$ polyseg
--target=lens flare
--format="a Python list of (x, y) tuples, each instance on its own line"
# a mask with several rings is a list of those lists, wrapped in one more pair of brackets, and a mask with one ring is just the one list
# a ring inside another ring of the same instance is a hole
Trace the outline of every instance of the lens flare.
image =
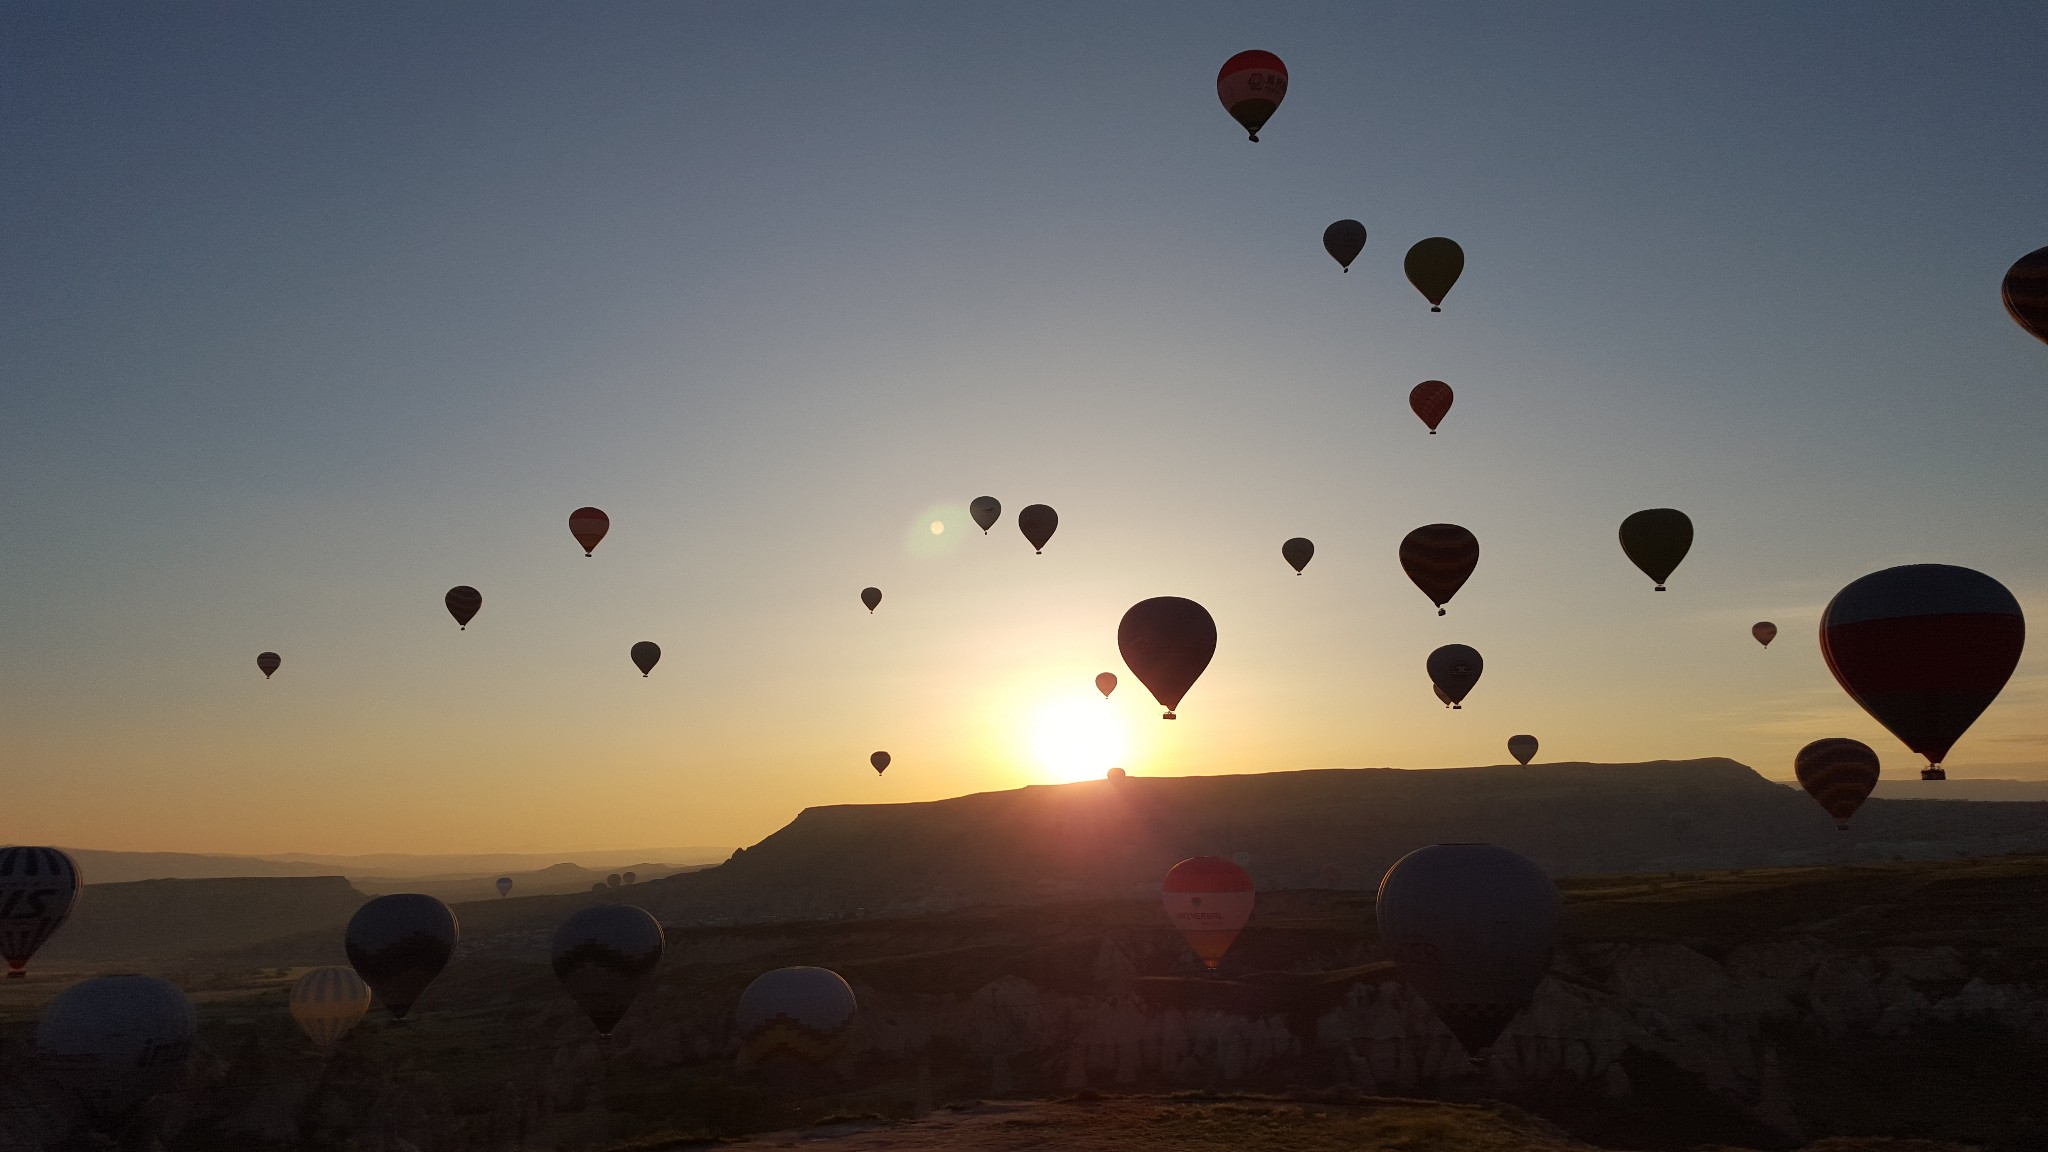
[(933, 520), (930, 525), (930, 533), (934, 536), (944, 535), (945, 527), (943, 521), (937, 520)]
[(1051, 701), (1040, 708), (1031, 727), (1033, 750), (1041, 766), (1058, 782), (1098, 779), (1123, 759), (1126, 749), (1123, 727), (1115, 711), (1103, 707), (1102, 700), (1076, 696)]

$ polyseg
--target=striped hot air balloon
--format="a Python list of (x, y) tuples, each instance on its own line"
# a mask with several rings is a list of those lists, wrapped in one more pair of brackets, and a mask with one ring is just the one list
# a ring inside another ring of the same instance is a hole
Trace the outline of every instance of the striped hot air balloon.
[(1259, 142), (1258, 133), (1285, 97), (1288, 85), (1288, 72), (1283, 62), (1271, 52), (1249, 50), (1235, 54), (1224, 63), (1217, 77), (1218, 96), (1226, 111), (1246, 129), (1250, 141)]
[(327, 966), (310, 970), (295, 983), (289, 995), (290, 1011), (295, 1021), (321, 1051), (327, 1052), (361, 1021), (371, 1005), (372, 992), (351, 967)]
[(1182, 934), (1206, 969), (1215, 970), (1251, 916), (1255, 901), (1255, 886), (1249, 874), (1237, 863), (1220, 857), (1202, 856), (1181, 860), (1166, 874), (1161, 894), (1169, 920)]
[(1439, 380), (1425, 380), (1414, 387), (1409, 394), (1410, 409), (1424, 422), (1432, 435), (1436, 434), (1439, 425), (1453, 405), (1455, 391), (1446, 383)]
[(778, 1061), (822, 1064), (842, 1050), (854, 1029), (858, 1006), (851, 986), (837, 973), (821, 967), (797, 966), (767, 971), (752, 981), (742, 994), (736, 1012), (736, 1024), (742, 1040), (742, 1059), (757, 1066)]
[(1444, 606), (1471, 576), (1479, 557), (1479, 543), (1469, 530), (1455, 524), (1431, 524), (1412, 530), (1401, 542), (1398, 555), (1402, 567), (1410, 579), (1438, 607), (1439, 616), (1446, 614)]
[(1838, 828), (1848, 830), (1850, 818), (1871, 793), (1879, 779), (1880, 765), (1876, 752), (1861, 741), (1845, 738), (1824, 738), (1807, 744), (1795, 756), (1795, 775), (1802, 788), (1834, 819)]
[(75, 862), (64, 852), (52, 847), (12, 846), (0, 848), (0, 955), (7, 963), (9, 978), (24, 978), (26, 965), (38, 949), (63, 925), (76, 903), (83, 883)]
[(607, 513), (594, 507), (583, 507), (571, 512), (569, 519), (569, 528), (577, 542), (586, 551), (586, 557), (590, 557), (609, 530), (610, 522)]

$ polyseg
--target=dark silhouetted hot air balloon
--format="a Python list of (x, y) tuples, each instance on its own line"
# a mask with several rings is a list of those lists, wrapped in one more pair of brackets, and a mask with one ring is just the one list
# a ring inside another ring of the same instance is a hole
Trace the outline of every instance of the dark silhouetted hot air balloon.
[(879, 588), (870, 586), (863, 589), (860, 594), (860, 599), (872, 614), (882, 600), (882, 593)]
[(1414, 387), (1409, 394), (1410, 409), (1423, 421), (1433, 436), (1455, 400), (1453, 390), (1447, 383), (1438, 380), (1425, 380)]
[(184, 991), (163, 980), (138, 974), (94, 977), (68, 987), (44, 1008), (37, 1023), (35, 1042), (38, 1063), (103, 1131), (118, 1134), (155, 1095), (181, 1087), (196, 1040), (196, 1014)]
[(1661, 508), (1641, 510), (1630, 515), (1622, 522), (1619, 532), (1620, 544), (1628, 558), (1654, 582), (1654, 591), (1664, 591), (1666, 580), (1688, 553), (1695, 537), (1692, 522), (1686, 514), (1675, 509)]
[(258, 654), (257, 665), (268, 680), (281, 666), (281, 657), (277, 652), (266, 651)]
[(1890, 732), (1929, 761), (1922, 779), (1946, 779), (1941, 764), (1951, 747), (1998, 695), (2013, 671), (2024, 647), (2025, 625), (2019, 603), (1999, 581), (1971, 569), (1941, 564), (1915, 564), (1886, 569), (1857, 579), (1837, 593), (1821, 615), (1820, 640), (1824, 660), (1846, 692)]
[(1462, 708), (1462, 701), (1479, 679), (1483, 669), (1483, 661), (1478, 651), (1463, 644), (1449, 644), (1435, 649), (1426, 659), (1426, 669), (1430, 680), (1440, 691), (1440, 697), (1448, 700), (1454, 708)]
[(2024, 330), (2040, 340), (2048, 343), (2048, 246), (2024, 255), (2007, 272), (2002, 285), (2002, 299), (2009, 314)]
[(363, 1018), (372, 1002), (371, 990), (352, 969), (344, 966), (327, 966), (309, 970), (295, 983), (289, 994), (289, 1009), (295, 1021), (322, 1052), (328, 1051)]
[(1181, 932), (1205, 967), (1214, 971), (1252, 915), (1255, 897), (1253, 880), (1245, 870), (1231, 860), (1209, 855), (1182, 860), (1167, 873), (1161, 891), (1168, 918)]
[(466, 631), (466, 625), (479, 612), (483, 598), (478, 590), (469, 586), (456, 586), (445, 593), (444, 602), (448, 611), (462, 629)]
[(459, 937), (457, 921), (451, 910), (440, 900), (424, 894), (408, 893), (379, 896), (361, 906), (349, 921), (343, 938), (349, 964), (385, 1004), (394, 1018), (402, 1020), (428, 985), (437, 977), (451, 957)]
[(1345, 219), (1331, 223), (1323, 235), (1323, 244), (1328, 254), (1342, 266), (1343, 271), (1348, 273), (1349, 267), (1361, 252), (1367, 241), (1367, 231), (1363, 224), (1355, 220)]
[(1094, 682), (1098, 690), (1105, 699), (1110, 697), (1117, 685), (1118, 679), (1113, 672), (1104, 672), (1097, 675)]
[(1465, 265), (1465, 256), (1461, 247), (1454, 241), (1444, 237), (1431, 237), (1417, 242), (1404, 257), (1404, 271), (1411, 283), (1432, 305), (1431, 311), (1440, 313), (1442, 301), (1460, 277)]
[(1515, 1015), (1530, 1005), (1558, 939), (1561, 903), (1554, 884), (1538, 866), (1515, 852), (1487, 844), (1438, 844), (1413, 851), (1391, 866), (1381, 882), (1376, 905), (1379, 936), (1405, 981), (1436, 1013), (1476, 1064), (1481, 1061)]
[(587, 1014), (601, 1037), (608, 1037), (635, 1000), (652, 983), (665, 948), (661, 926), (652, 915), (634, 905), (591, 905), (572, 914), (557, 930), (551, 946), (551, 968), (572, 1000)]
[(1508, 750), (1513, 758), (1520, 764), (1526, 766), (1537, 753), (1540, 744), (1535, 736), (1526, 734), (1519, 734), (1510, 737), (1507, 743)]
[(1869, 746), (1857, 740), (1845, 738), (1824, 738), (1807, 744), (1795, 756), (1795, 774), (1801, 786), (1835, 821), (1839, 829), (1848, 830), (1850, 818), (1875, 788), (1880, 772), (1879, 757)]
[(1300, 575), (1313, 556), (1315, 549), (1314, 543), (1306, 538), (1296, 537), (1284, 542), (1281, 549), (1284, 560)]
[(645, 679), (661, 658), (661, 648), (653, 641), (642, 641), (634, 644), (631, 648), (629, 654), (633, 663), (643, 674)]
[(56, 848), (31, 846), (0, 847), (0, 957), (6, 960), (9, 978), (24, 978), (26, 966), (37, 950), (63, 925), (78, 900), (83, 880), (72, 858)]
[(969, 509), (971, 517), (986, 534), (999, 518), (1001, 513), (1001, 504), (995, 497), (981, 496), (970, 501)]
[(886, 751), (877, 751), (871, 754), (870, 763), (878, 775), (884, 772), (891, 762), (891, 755)]
[(508, 876), (501, 876), (496, 880), (495, 885), (501, 897), (508, 896), (514, 886), (514, 882), (512, 878)]
[(1767, 621), (1759, 621), (1752, 626), (1752, 634), (1759, 644), (1767, 648), (1777, 635), (1778, 629), (1774, 623)]
[(1444, 607), (1470, 577), (1479, 557), (1479, 544), (1474, 535), (1463, 527), (1451, 524), (1432, 524), (1415, 529), (1404, 537), (1398, 549), (1399, 562), (1410, 579), (1438, 608), (1440, 616), (1445, 614)]
[(628, 870), (622, 874), (622, 884), (625, 886), (633, 886), (637, 881), (637, 875), (635, 871)]
[(858, 1006), (850, 985), (836, 973), (824, 968), (800, 966), (776, 969), (759, 975), (742, 993), (735, 1015), (744, 1059), (758, 1066), (780, 1060), (814, 1064), (828, 1061), (842, 1049), (854, 1030)]
[(615, 890), (619, 888), (622, 883), (622, 879), (621, 875), (616, 873), (607, 875), (605, 882), (608, 889)]
[(1217, 636), (1214, 619), (1202, 605), (1181, 597), (1155, 597), (1140, 602), (1125, 612), (1118, 627), (1118, 645), (1125, 662), (1166, 710), (1163, 719), (1173, 720), (1180, 701), (1209, 664), (1215, 651)]
[(606, 513), (594, 507), (582, 507), (571, 513), (569, 519), (569, 528), (578, 544), (584, 548), (588, 558), (608, 532), (610, 522)]
[(1278, 57), (1268, 52), (1252, 50), (1237, 53), (1224, 63), (1217, 77), (1218, 96), (1226, 111), (1245, 128), (1252, 143), (1259, 140), (1258, 133), (1285, 97), (1288, 84), (1288, 74), (1285, 66)]
[(1018, 513), (1017, 520), (1019, 528), (1037, 552), (1041, 552), (1058, 527), (1058, 516), (1055, 510), (1046, 505), (1035, 504), (1026, 507)]

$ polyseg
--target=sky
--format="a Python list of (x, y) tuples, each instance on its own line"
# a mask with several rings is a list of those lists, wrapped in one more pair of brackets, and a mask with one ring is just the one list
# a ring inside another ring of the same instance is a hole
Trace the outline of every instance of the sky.
[[(2048, 240), (2048, 132), (2038, 82), (2048, 18), (2038, 4), (528, 4), (8, 4), (0, 27), (0, 841), (201, 852), (458, 852), (754, 842), (811, 805), (908, 801), (1097, 776), (1501, 763), (1507, 735), (1538, 734), (1544, 759), (1618, 761), (1729, 755), (1776, 779), (1811, 738), (1863, 738), (1901, 775), (1919, 763), (1833, 684), (1814, 640), (1820, 608), (1850, 579), (1899, 562), (1962, 563), (2048, 605), (2047, 352), (2000, 309), (2004, 268)], [(1115, 625), (1128, 605), (1155, 594), (1197, 598), (1218, 620), (1218, 654), (1170, 724), (1117, 657)], [(2039, 646), (1949, 759), (1952, 777), (2048, 778), (2048, 657)], [(1395, 563), (1408, 529), (1448, 520), (1478, 535), (1480, 566), (1440, 619)], [(1253, 145), (1215, 99), (1220, 62), (1249, 47), (1277, 52), (1292, 75), (1286, 101)], [(1697, 543), (1662, 595), (1619, 552), (1615, 529), (1634, 510), (1670, 505), (1693, 517)], [(1400, 274), (1409, 243), (1453, 236), (1469, 264), (1436, 315)], [(1451, 641), (1478, 647), (1486, 672), (1461, 711), (1435, 704), (1422, 662)], [(1421, 379), (1450, 381), (1458, 401), (1434, 438), (1405, 406)], [(1351, 217), (1370, 239), (1348, 275), (1320, 249), (1324, 226)], [(586, 503), (610, 513), (612, 534), (586, 559), (565, 524)], [(1058, 534), (1035, 556), (1013, 518), (1032, 502), (1059, 510)], [(460, 632), (441, 605), (450, 585), (480, 588), (484, 609)], [(985, 493), (1006, 511), (985, 537), (965, 513)], [(1278, 554), (1298, 534), (1318, 547), (1299, 578)], [(643, 639), (665, 654), (644, 680), (626, 656)], [(1105, 669), (1126, 681), (1106, 703), (1091, 682)], [(1768, 651), (1748, 635), (1759, 618), (1782, 628)]]

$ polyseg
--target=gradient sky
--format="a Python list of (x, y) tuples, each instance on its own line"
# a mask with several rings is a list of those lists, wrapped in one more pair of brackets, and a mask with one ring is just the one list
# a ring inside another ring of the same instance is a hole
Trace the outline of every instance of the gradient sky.
[[(1918, 762), (1835, 688), (1813, 640), (1819, 608), (1846, 581), (1895, 562), (1959, 562), (1999, 577), (2030, 610), (2048, 603), (2048, 350), (2008, 321), (1997, 298), (2004, 268), (2048, 239), (2048, 134), (2039, 81), (2048, 23), (2039, 4), (512, 4), (10, 4), (0, 11), (0, 742), (0, 840), (187, 851), (478, 851), (755, 841), (810, 804), (914, 800), (1098, 774), (1106, 756), (1144, 775), (1499, 762), (1508, 734), (1537, 733), (1547, 760), (1734, 756), (1777, 778), (1810, 738), (1858, 736), (1903, 775)], [(1125, 607), (1161, 593), (1198, 598), (1219, 620), (1219, 654), (1170, 725), (1131, 677), (1107, 705), (1094, 696)], [(2048, 777), (2048, 656), (2041, 644), (1950, 760), (1953, 776)], [(1478, 572), (1440, 620), (1394, 562), (1401, 535), (1435, 520), (1470, 526), (1484, 547)], [(1256, 46), (1290, 65), (1289, 98), (1254, 146), (1215, 102), (1218, 64)], [(1668, 504), (1694, 517), (1698, 544), (1662, 596), (1621, 556), (1614, 529), (1627, 512)], [(1399, 274), (1407, 245), (1438, 233), (1465, 245), (1468, 272), (1435, 316)], [(1437, 707), (1421, 669), (1430, 648), (1454, 640), (1482, 650), (1487, 672), (1462, 712)], [(1431, 376), (1454, 384), (1458, 405), (1433, 439), (1405, 408), (1406, 390)], [(1347, 276), (1319, 248), (1325, 225), (1359, 218), (1371, 240)], [(611, 512), (613, 535), (586, 560), (564, 524), (586, 502)], [(1033, 501), (1059, 509), (1059, 535), (1034, 557), (1011, 515)], [(1126, 745), (1061, 754), (1044, 739), (1102, 719)], [(440, 603), (457, 582), (483, 590), (484, 611), (459, 633)], [(973, 532), (964, 504), (984, 492), (1006, 504), (994, 534)], [(1277, 553), (1297, 533), (1319, 547), (1300, 579)], [(667, 653), (645, 681), (625, 654), (641, 638)], [(1767, 652), (1747, 632), (1764, 617), (1784, 630)], [(252, 658), (269, 647), (286, 661), (267, 683)]]

